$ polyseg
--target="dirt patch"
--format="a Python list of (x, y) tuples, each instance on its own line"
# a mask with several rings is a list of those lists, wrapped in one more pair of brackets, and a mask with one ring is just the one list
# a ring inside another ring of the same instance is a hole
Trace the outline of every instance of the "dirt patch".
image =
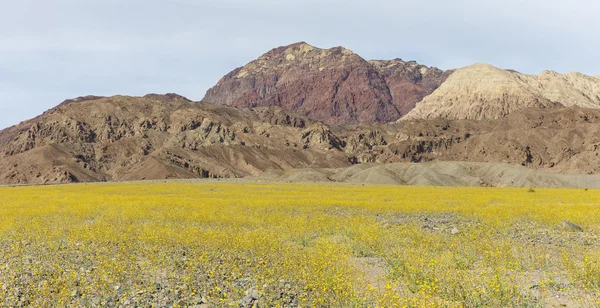
[(384, 259), (375, 257), (356, 257), (351, 260), (351, 264), (357, 269), (364, 274), (364, 278), (366, 282), (375, 288), (379, 290), (383, 290), (385, 288), (387, 271), (386, 267), (386, 263)]

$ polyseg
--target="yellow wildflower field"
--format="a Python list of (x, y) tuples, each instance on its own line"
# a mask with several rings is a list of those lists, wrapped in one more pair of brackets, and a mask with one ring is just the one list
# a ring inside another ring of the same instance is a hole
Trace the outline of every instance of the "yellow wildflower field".
[(591, 190), (474, 188), (290, 184), (267, 184), (200, 182), (154, 182), (150, 183), (83, 184), (35, 187), (0, 187), (0, 306), (88, 306), (307, 307), (536, 307), (555, 306), (592, 307), (600, 305), (600, 192)]

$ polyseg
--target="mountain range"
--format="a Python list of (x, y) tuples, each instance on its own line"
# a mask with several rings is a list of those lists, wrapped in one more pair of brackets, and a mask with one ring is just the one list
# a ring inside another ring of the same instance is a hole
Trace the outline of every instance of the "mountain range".
[[(255, 60), (227, 74), (207, 91), (201, 102), (195, 102), (176, 94), (151, 94), (141, 97), (119, 96), (107, 97), (89, 96), (70, 99), (34, 118), (0, 131), (0, 184), (48, 184), (74, 182), (140, 180), (180, 178), (234, 178), (275, 174), (309, 168), (321, 175), (331, 175), (359, 165), (436, 162), (464, 162), (520, 165), (506, 171), (538, 169), (567, 173), (592, 174), (600, 171), (600, 78), (577, 73), (559, 74), (548, 70), (538, 75), (528, 75), (479, 63), (467, 67), (446, 71), (403, 60), (366, 60), (346, 48), (321, 49), (302, 42), (273, 49)], [(372, 169), (387, 174), (407, 169), (383, 168)], [(484, 185), (501, 185), (488, 179), (474, 182)]]

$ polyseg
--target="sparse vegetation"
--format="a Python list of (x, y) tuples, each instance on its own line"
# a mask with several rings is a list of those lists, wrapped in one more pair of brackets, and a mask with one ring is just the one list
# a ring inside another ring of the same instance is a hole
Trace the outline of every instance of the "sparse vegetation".
[[(154, 183), (69, 185), (46, 187), (0, 187), (0, 306), (186, 306), (206, 303), (212, 306), (309, 307), (494, 307), (563, 305), (582, 307), (600, 305), (600, 196), (593, 191), (557, 189), (537, 189), (533, 195), (522, 189), (322, 185), (183, 183)], [(560, 226), (563, 220), (581, 226), (582, 232), (571, 232)]]

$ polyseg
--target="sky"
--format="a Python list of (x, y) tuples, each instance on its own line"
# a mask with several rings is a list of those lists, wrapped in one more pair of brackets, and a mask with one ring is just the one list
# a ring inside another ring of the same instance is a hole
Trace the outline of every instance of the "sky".
[(85, 95), (144, 95), (148, 93), (177, 93), (196, 101), (226, 73), (253, 60), (272, 48), (302, 41), (321, 48), (343, 46), (368, 59), (384, 59), (401, 58), (444, 69), (459, 68), (479, 61), (532, 74), (538, 74), (546, 69), (564, 73), (574, 71), (600, 76), (600, 42), (598, 38), (600, 1), (592, 0), (452, 0), (391, 1), (375, 0), (135, 0), (0, 0), (0, 130), (37, 115), (67, 99)]

